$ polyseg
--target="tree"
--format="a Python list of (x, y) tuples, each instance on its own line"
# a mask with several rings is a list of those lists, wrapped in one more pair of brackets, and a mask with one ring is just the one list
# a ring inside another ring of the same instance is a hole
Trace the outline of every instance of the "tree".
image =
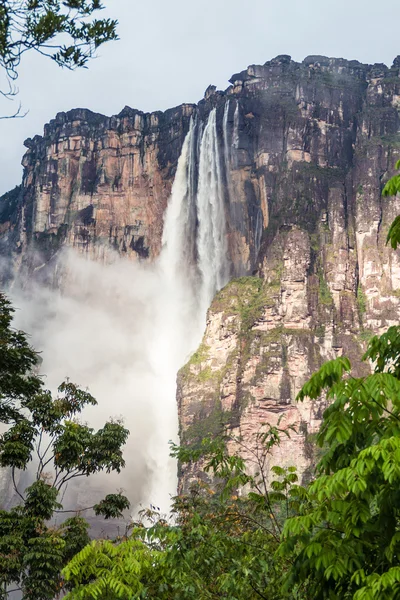
[[(106, 42), (117, 39), (116, 29), (118, 21), (107, 18), (99, 19), (90, 17), (104, 7), (99, 0), (0, 0), (0, 68), (4, 72), (7, 84), (6, 88), (0, 91), (0, 95), (7, 99), (12, 99), (19, 93), (14, 83), (18, 76), (18, 70), (23, 54), (31, 49), (55, 61), (58, 65), (72, 69), (86, 66), (89, 59), (94, 56), (98, 47)], [(16, 112), (5, 119), (21, 115), (21, 106)]]
[(15, 422), (22, 418), (21, 407), (32, 399), (42, 389), (42, 381), (34, 372), (34, 368), (39, 364), (39, 355), (28, 345), (26, 334), (11, 327), (12, 320), (14, 311), (10, 303), (4, 295), (0, 293), (0, 422), (5, 423)]
[[(59, 498), (69, 481), (103, 471), (120, 471), (124, 464), (121, 447), (125, 444), (129, 432), (119, 422), (109, 421), (98, 432), (77, 420), (85, 406), (97, 404), (92, 396), (69, 381), (62, 383), (55, 398), (44, 388), (42, 380), (34, 371), (38, 367), (39, 357), (29, 345), (25, 334), (12, 328), (13, 309), (4, 295), (0, 295), (0, 421), (9, 427), (0, 437), (0, 466), (9, 470), (19, 504), (10, 510), (0, 510), (0, 598), (6, 598), (11, 590), (21, 590), (25, 600), (42, 600), (54, 598), (63, 587), (61, 572), (64, 565), (89, 542), (88, 524), (75, 510), (64, 511)], [(128, 499), (120, 493), (108, 495), (92, 507), (96, 515), (101, 515), (106, 519), (122, 516), (122, 512), (129, 507)], [(18, 486), (17, 473), (28, 469), (34, 481), (24, 491)], [(59, 527), (50, 524), (57, 512), (74, 514)]]
[(400, 327), (392, 327), (383, 336), (372, 338), (365, 358), (376, 361), (375, 373), (363, 378), (351, 377), (350, 364), (347, 359), (339, 358), (324, 365), (303, 388), (298, 397), (316, 398), (325, 390), (332, 403), (325, 412), (322, 427), (317, 440), (319, 445), (327, 447), (318, 467), (318, 476), (309, 488), (299, 516), (288, 519), (284, 526), (282, 554), (295, 552), (296, 556), (286, 589), (295, 583), (306, 582), (312, 599), (328, 599), (381, 600), (398, 598), (400, 587), (400, 409)]
[[(196, 481), (189, 491), (175, 498), (172, 512), (175, 518), (169, 523), (154, 511), (143, 511), (144, 521), (137, 523), (129, 536), (115, 543), (96, 541), (77, 554), (63, 571), (72, 589), (68, 596), (72, 600), (126, 600), (134, 598), (144, 598), (162, 600), (207, 600), (226, 597), (232, 600), (281, 600), (281, 581), (289, 566), (287, 559), (275, 555), (278, 546), (284, 518), (295, 511), (303, 490), (297, 483), (295, 468), (273, 470), (278, 479), (268, 486), (263, 469), (271, 448), (278, 443), (282, 430), (266, 425), (257, 437), (252, 460), (246, 463), (238, 454), (231, 456), (227, 450), (226, 439), (204, 440), (198, 448), (173, 447), (173, 454), (184, 462), (204, 460), (205, 475), (213, 475), (210, 482)], [(302, 598), (300, 588), (296, 587), (284, 596), (293, 600)], [(238, 495), (238, 489), (244, 486), (250, 491), (247, 495)]]

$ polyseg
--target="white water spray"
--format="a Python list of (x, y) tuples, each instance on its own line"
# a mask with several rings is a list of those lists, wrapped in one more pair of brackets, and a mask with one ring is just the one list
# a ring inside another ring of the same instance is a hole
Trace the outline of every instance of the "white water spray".
[(183, 145), (165, 218), (161, 253), (155, 264), (134, 263), (116, 256), (114, 263), (105, 265), (85, 259), (71, 250), (65, 253), (64, 264), (70, 276), (64, 293), (37, 287), (29, 298), (14, 290), (13, 299), (19, 308), (17, 325), (32, 334), (32, 344), (43, 353), (42, 372), (47, 374), (46, 386), (54, 391), (67, 374), (72, 381), (89, 388), (100, 404), (88, 410), (84, 417), (96, 428), (110, 416), (122, 415), (131, 434), (124, 454), (127, 464), (122, 476), (96, 476), (74, 491), (73, 502), (79, 506), (89, 505), (87, 499), (122, 486), (135, 507), (152, 503), (167, 511), (176, 487), (176, 462), (169, 458), (168, 440), (177, 441), (176, 374), (200, 342), (205, 322), (206, 311), (215, 292), (226, 283), (229, 275), (226, 236), (223, 182), (214, 108), (204, 129), (193, 117)]
[(233, 130), (233, 134), (232, 143), (233, 148), (238, 149), (239, 147), (239, 104), (237, 101), (234, 114)]
[(201, 305), (203, 311), (206, 310), (216, 290), (220, 289), (227, 281), (229, 276), (229, 264), (227, 252), (224, 200), (224, 191), (216, 124), (216, 109), (214, 108), (210, 113), (202, 138), (200, 149), (199, 168), (199, 181), (197, 199), (197, 207), (199, 224), (198, 243), (199, 266), (202, 277)]

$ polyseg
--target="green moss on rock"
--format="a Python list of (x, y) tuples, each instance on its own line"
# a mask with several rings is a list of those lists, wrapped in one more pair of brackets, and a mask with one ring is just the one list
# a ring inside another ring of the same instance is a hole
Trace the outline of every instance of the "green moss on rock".
[(361, 320), (366, 311), (367, 305), (367, 299), (361, 285), (358, 285), (357, 292), (357, 302), (360, 316)]
[(208, 436), (215, 437), (221, 435), (225, 432), (226, 428), (230, 421), (232, 415), (230, 411), (223, 411), (220, 402), (216, 402), (215, 406), (211, 413), (197, 420), (184, 431), (182, 435), (182, 441), (186, 444), (195, 445), (201, 442), (201, 440)]
[(320, 270), (319, 273), (319, 300), (320, 304), (327, 306), (332, 306), (333, 304), (333, 299), (328, 285), (323, 275), (322, 270)]

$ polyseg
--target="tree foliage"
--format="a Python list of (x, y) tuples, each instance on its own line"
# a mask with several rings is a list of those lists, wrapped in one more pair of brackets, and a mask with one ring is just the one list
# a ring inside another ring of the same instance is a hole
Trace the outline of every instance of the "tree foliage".
[[(276, 555), (283, 523), (288, 514), (295, 514), (304, 491), (297, 483), (296, 468), (273, 468), (275, 481), (268, 483), (266, 479), (266, 467), (272, 448), (277, 445), (285, 430), (265, 425), (259, 434), (247, 462), (237, 454), (231, 455), (227, 450), (226, 440), (204, 440), (199, 448), (173, 447), (173, 454), (185, 462), (197, 461), (201, 457), (204, 462), (205, 474), (212, 476), (209, 482), (197, 480), (189, 491), (173, 499), (173, 521), (168, 522), (153, 510), (143, 512), (144, 521), (136, 523), (129, 537), (116, 543), (96, 541), (76, 555), (65, 569), (64, 574), (72, 589), (68, 597), (77, 600), (151, 598), (162, 600), (203, 600), (215, 598), (228, 598), (232, 600), (282, 599), (280, 580), (289, 567), (288, 559)], [(293, 600), (302, 598), (300, 588), (296, 586), (284, 596)], [(249, 492), (238, 496), (238, 490), (245, 488)], [(240, 445), (245, 441), (234, 439)]]
[[(0, 598), (6, 598), (11, 589), (21, 590), (25, 600), (42, 600), (54, 598), (63, 587), (61, 572), (64, 565), (89, 542), (88, 525), (79, 513), (73, 515), (57, 528), (51, 522), (57, 512), (76, 512), (64, 510), (59, 498), (69, 481), (101, 472), (120, 471), (125, 463), (121, 452), (129, 433), (120, 422), (109, 421), (97, 432), (77, 419), (86, 405), (95, 405), (96, 401), (89, 393), (69, 381), (60, 384), (56, 398), (44, 388), (43, 381), (36, 373), (40, 362), (37, 354), (28, 344), (26, 334), (12, 328), (13, 309), (4, 295), (0, 295), (0, 421), (7, 427), (0, 437), (0, 466), (9, 471), (18, 503), (13, 509), (0, 511)], [(109, 494), (92, 507), (95, 513), (106, 519), (122, 516), (123, 511), (129, 507), (128, 499), (121, 494)], [(24, 491), (18, 484), (20, 472), (27, 470), (32, 482)]]
[[(339, 359), (325, 364), (313, 378), (321, 384), (314, 389), (321, 393), (324, 389), (332, 403), (325, 412), (317, 443), (326, 449), (317, 469), (318, 476), (307, 490), (306, 502), (302, 505), (300, 515), (288, 519), (285, 523), (281, 553), (295, 552), (296, 556), (286, 588), (299, 581), (308, 582), (310, 593), (315, 600), (326, 598), (336, 599), (351, 598), (358, 600), (396, 598), (400, 581), (396, 575), (399, 566), (400, 486), (400, 382), (396, 375), (396, 367), (388, 366), (388, 371), (383, 372), (388, 340), (400, 340), (398, 327), (393, 327), (383, 336), (372, 340), (365, 358), (377, 357), (375, 374), (360, 378), (343, 375)], [(394, 347), (389, 346), (389, 354), (400, 356), (400, 343)], [(325, 385), (332, 372), (336, 372), (336, 382)], [(310, 388), (308, 383), (300, 394), (307, 394)]]
[[(8, 87), (0, 92), (3, 97), (11, 99), (18, 93), (13, 83), (17, 78), (22, 56), (29, 50), (33, 50), (54, 60), (58, 65), (72, 69), (86, 66), (89, 59), (93, 57), (99, 47), (106, 42), (117, 39), (116, 29), (117, 21), (107, 18), (92, 18), (104, 7), (99, 0), (0, 0), (0, 68), (6, 76)], [(11, 116), (20, 115), (20, 111)]]
[(27, 342), (26, 334), (11, 327), (14, 311), (10, 303), (4, 295), (0, 295), (0, 422), (5, 423), (16, 422), (22, 419), (20, 408), (40, 391), (42, 386), (42, 380), (33, 372), (39, 361), (39, 357)]
[[(387, 243), (389, 243), (393, 249), (396, 249), (400, 242), (400, 215), (398, 215), (390, 226), (389, 231), (387, 237)], [(396, 174), (396, 175), (389, 179), (384, 188), (382, 193), (384, 197), (397, 195), (400, 191), (400, 174)], [(400, 170), (400, 160), (396, 162), (395, 168)]]

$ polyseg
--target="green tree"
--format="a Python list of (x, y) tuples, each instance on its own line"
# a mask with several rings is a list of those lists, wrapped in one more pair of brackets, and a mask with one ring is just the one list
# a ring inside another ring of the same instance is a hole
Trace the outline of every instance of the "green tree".
[[(277, 480), (267, 484), (265, 466), (272, 447), (278, 443), (282, 430), (267, 426), (259, 434), (247, 463), (238, 455), (229, 455), (225, 441), (204, 439), (199, 448), (173, 447), (173, 454), (184, 462), (198, 461), (200, 457), (204, 463), (204, 478), (211, 477), (209, 482), (202, 480), (194, 483), (190, 490), (174, 499), (172, 524), (152, 511), (144, 511), (145, 522), (156, 521), (146, 527), (141, 523), (136, 524), (129, 537), (114, 544), (99, 541), (93, 542), (72, 559), (63, 574), (73, 587), (68, 597), (75, 600), (127, 600), (133, 598), (151, 598), (159, 600), (206, 600), (226, 597), (232, 600), (282, 600), (281, 579), (290, 566), (286, 558), (276, 556), (284, 517), (295, 512), (304, 492), (298, 484), (295, 469), (273, 468)], [(284, 596), (293, 600), (302, 598), (300, 590), (297, 586)], [(238, 489), (245, 487), (249, 493), (238, 495)]]
[(327, 448), (318, 466), (318, 477), (309, 487), (299, 515), (285, 521), (281, 555), (296, 555), (286, 589), (296, 583), (306, 583), (310, 597), (316, 600), (325, 599), (384, 600), (398, 598), (400, 590), (400, 392), (400, 327), (392, 327), (383, 336), (372, 338), (365, 358), (376, 361), (375, 373), (362, 378), (352, 377), (348, 359), (339, 358), (325, 364), (302, 389), (298, 398), (317, 398), (324, 390), (332, 403), (325, 412), (322, 427), (317, 441), (320, 446)]
[[(91, 17), (103, 8), (100, 0), (0, 0), (0, 68), (6, 76), (7, 88), (0, 91), (0, 95), (11, 100), (18, 92), (13, 82), (18, 78), (18, 71), (23, 54), (30, 50), (34, 50), (43, 55), (49, 57), (59, 65), (71, 69), (86, 66), (87, 62), (94, 56), (98, 47), (108, 41), (117, 39), (116, 29), (117, 21), (107, 18), (99, 19)], [(21, 115), (21, 108), (20, 109), (10, 117)]]
[[(389, 243), (393, 249), (397, 249), (397, 248), (400, 243), (400, 215), (398, 215), (392, 223), (388, 233), (387, 239), (387, 243)], [(390, 196), (394, 196), (400, 193), (400, 173), (391, 178), (386, 184), (384, 188), (382, 193), (384, 197)], [(400, 170), (400, 160), (396, 162), (395, 168)]]
[[(21, 590), (25, 600), (42, 600), (54, 598), (63, 587), (61, 572), (64, 565), (88, 543), (88, 523), (75, 511), (64, 511), (59, 499), (69, 481), (103, 471), (120, 471), (124, 464), (122, 450), (129, 433), (120, 422), (110, 421), (97, 431), (77, 420), (85, 406), (97, 404), (92, 396), (69, 381), (62, 383), (55, 398), (44, 388), (42, 380), (35, 372), (39, 364), (39, 357), (29, 345), (25, 334), (12, 328), (13, 309), (4, 295), (0, 295), (0, 422), (6, 425), (6, 430), (0, 437), (0, 466), (8, 470), (19, 503), (11, 510), (0, 510), (0, 598), (6, 598), (11, 590)], [(107, 519), (122, 516), (122, 512), (130, 506), (127, 498), (120, 494), (109, 494), (90, 509)], [(18, 487), (18, 474), (27, 468), (34, 481), (24, 491)], [(59, 527), (52, 525), (52, 520), (57, 512), (74, 514)]]
[(13, 329), (11, 325), (14, 311), (10, 303), (4, 295), (0, 293), (0, 422), (5, 423), (15, 422), (22, 418), (21, 407), (32, 399), (42, 388), (42, 380), (34, 373), (34, 369), (38, 364), (39, 358), (35, 351), (28, 345), (26, 333)]

